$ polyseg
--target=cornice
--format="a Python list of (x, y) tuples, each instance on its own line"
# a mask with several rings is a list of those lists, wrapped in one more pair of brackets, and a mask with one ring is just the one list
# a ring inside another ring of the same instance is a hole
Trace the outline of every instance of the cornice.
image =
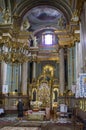
[(80, 34), (79, 33), (75, 33), (76, 29), (77, 30), (79, 31), (80, 29), (78, 20), (77, 22), (71, 21), (69, 25), (67, 26), (65, 30), (56, 30), (55, 33), (56, 33), (58, 38), (59, 38), (59, 46), (62, 47), (70, 47), (74, 46), (75, 42), (76, 41), (80, 41)]

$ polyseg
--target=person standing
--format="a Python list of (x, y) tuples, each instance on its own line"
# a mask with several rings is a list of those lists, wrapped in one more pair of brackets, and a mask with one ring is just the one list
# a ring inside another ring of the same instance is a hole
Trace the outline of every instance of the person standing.
[(23, 107), (24, 105), (21, 99), (19, 99), (17, 106), (18, 113), (18, 117), (21, 121), (23, 117)]

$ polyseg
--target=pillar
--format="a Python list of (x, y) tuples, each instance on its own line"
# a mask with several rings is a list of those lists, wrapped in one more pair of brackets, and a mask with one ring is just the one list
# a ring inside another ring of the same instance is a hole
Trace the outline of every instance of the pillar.
[(21, 91), (23, 95), (27, 95), (27, 63), (23, 63), (22, 68), (22, 84)]
[(33, 62), (33, 79), (36, 79), (36, 62)]
[(60, 67), (59, 65), (60, 69), (60, 89), (59, 87), (60, 91), (60, 94), (63, 95), (65, 84), (65, 80), (64, 75), (65, 77), (64, 64), (64, 49), (62, 47), (62, 50), (61, 48), (59, 52), (60, 56)]
[(68, 51), (68, 88), (70, 91), (72, 84), (72, 79), (73, 73), (73, 69), (72, 56), (72, 48), (69, 48)]
[(6, 85), (6, 80), (7, 68), (7, 64), (4, 62), (2, 62), (1, 65), (1, 75), (2, 79), (1, 77), (2, 90), (3, 93), (7, 93), (8, 91), (8, 86), (6, 86), (7, 84)]

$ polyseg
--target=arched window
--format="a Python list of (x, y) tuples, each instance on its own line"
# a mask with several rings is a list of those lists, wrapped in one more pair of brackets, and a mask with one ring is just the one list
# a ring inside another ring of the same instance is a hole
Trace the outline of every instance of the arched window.
[(58, 41), (56, 37), (56, 36), (53, 31), (45, 31), (42, 35), (42, 44), (45, 45), (53, 45), (57, 43)]
[(52, 34), (47, 34), (46, 33), (45, 37), (44, 41), (45, 39), (45, 44), (48, 45), (52, 45), (52, 41), (53, 43), (52, 38), (53, 37)]

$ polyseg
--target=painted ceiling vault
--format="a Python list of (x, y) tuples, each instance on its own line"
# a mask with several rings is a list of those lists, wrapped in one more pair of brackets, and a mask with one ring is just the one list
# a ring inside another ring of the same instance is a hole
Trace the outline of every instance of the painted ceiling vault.
[(38, 6), (34, 8), (27, 12), (28, 13), (24, 16), (24, 20), (26, 17), (31, 24), (31, 28), (32, 30), (36, 30), (42, 28), (43, 26), (43, 28), (47, 27), (52, 28), (52, 27), (56, 28), (60, 28), (58, 27), (59, 25), (59, 21), (62, 17), (63, 21), (63, 25), (65, 29), (66, 23), (67, 22), (66, 19), (61, 11), (58, 10), (53, 8), (54, 7), (46, 6)]
[[(67, 36), (67, 40), (64, 44), (64, 45), (72, 41), (73, 37), (70, 37), (73, 32), (72, 26), (71, 23), (69, 22), (73, 21), (75, 22), (74, 25), (76, 25), (78, 28), (78, 22), (80, 18), (79, 18), (82, 6), (84, 0), (81, 0), (79, 3), (78, 0), (53, 0), (55, 1), (49, 0), (0, 0), (0, 23), (2, 23), (3, 25), (4, 20), (3, 15), (4, 17), (4, 12), (8, 14), (8, 16), (10, 23), (15, 23), (15, 19), (18, 18), (18, 28), (22, 29), (21, 30), (25, 29), (25, 31), (32, 32), (39, 40), (39, 44), (41, 41), (40, 37), (43, 38), (40, 36), (46, 32), (54, 34), (54, 32), (62, 32), (60, 37), (60, 33), (55, 34), (56, 37), (57, 35), (57, 38), (55, 37), (56, 42), (58, 43), (58, 39), (60, 38), (59, 43), (63, 43), (63, 39), (65, 42), (65, 40)], [(58, 46), (53, 49), (51, 49), (49, 53), (52, 51), (54, 52), (58, 50)], [(68, 31), (68, 26), (71, 26), (69, 29)], [(41, 54), (41, 51), (39, 51), (39, 54)], [(64, 35), (63, 37), (63, 32), (65, 32)], [(66, 35), (69, 34), (69, 36)], [(6, 22), (8, 22), (7, 20)], [(43, 51), (43, 48), (42, 49)], [(47, 54), (47, 51), (46, 52)], [(57, 54), (56, 55), (57, 57)]]
[[(1, 16), (4, 9), (8, 9), (9, 8), (11, 13), (11, 17), (14, 17), (12, 16), (16, 14), (19, 15), (22, 19), (22, 20), (26, 18), (28, 18), (28, 22), (29, 21), (31, 26), (30, 29), (34, 31), (38, 29), (45, 28), (47, 25), (47, 27), (51, 27), (58, 28), (58, 22), (60, 19), (61, 18), (63, 19), (63, 23), (64, 27), (68, 24), (69, 24), (70, 20), (71, 20), (72, 14), (76, 9), (78, 10), (79, 8), (79, 12), (80, 14), (81, 5), (82, 7), (83, 0), (81, 0), (81, 4), (78, 3), (78, 0), (53, 0), (55, 1), (49, 0), (36, 0), (38, 1), (33, 0), (29, 1), (31, 0), (0, 0), (0, 16)], [(1, 22), (1, 17), (0, 20)]]

